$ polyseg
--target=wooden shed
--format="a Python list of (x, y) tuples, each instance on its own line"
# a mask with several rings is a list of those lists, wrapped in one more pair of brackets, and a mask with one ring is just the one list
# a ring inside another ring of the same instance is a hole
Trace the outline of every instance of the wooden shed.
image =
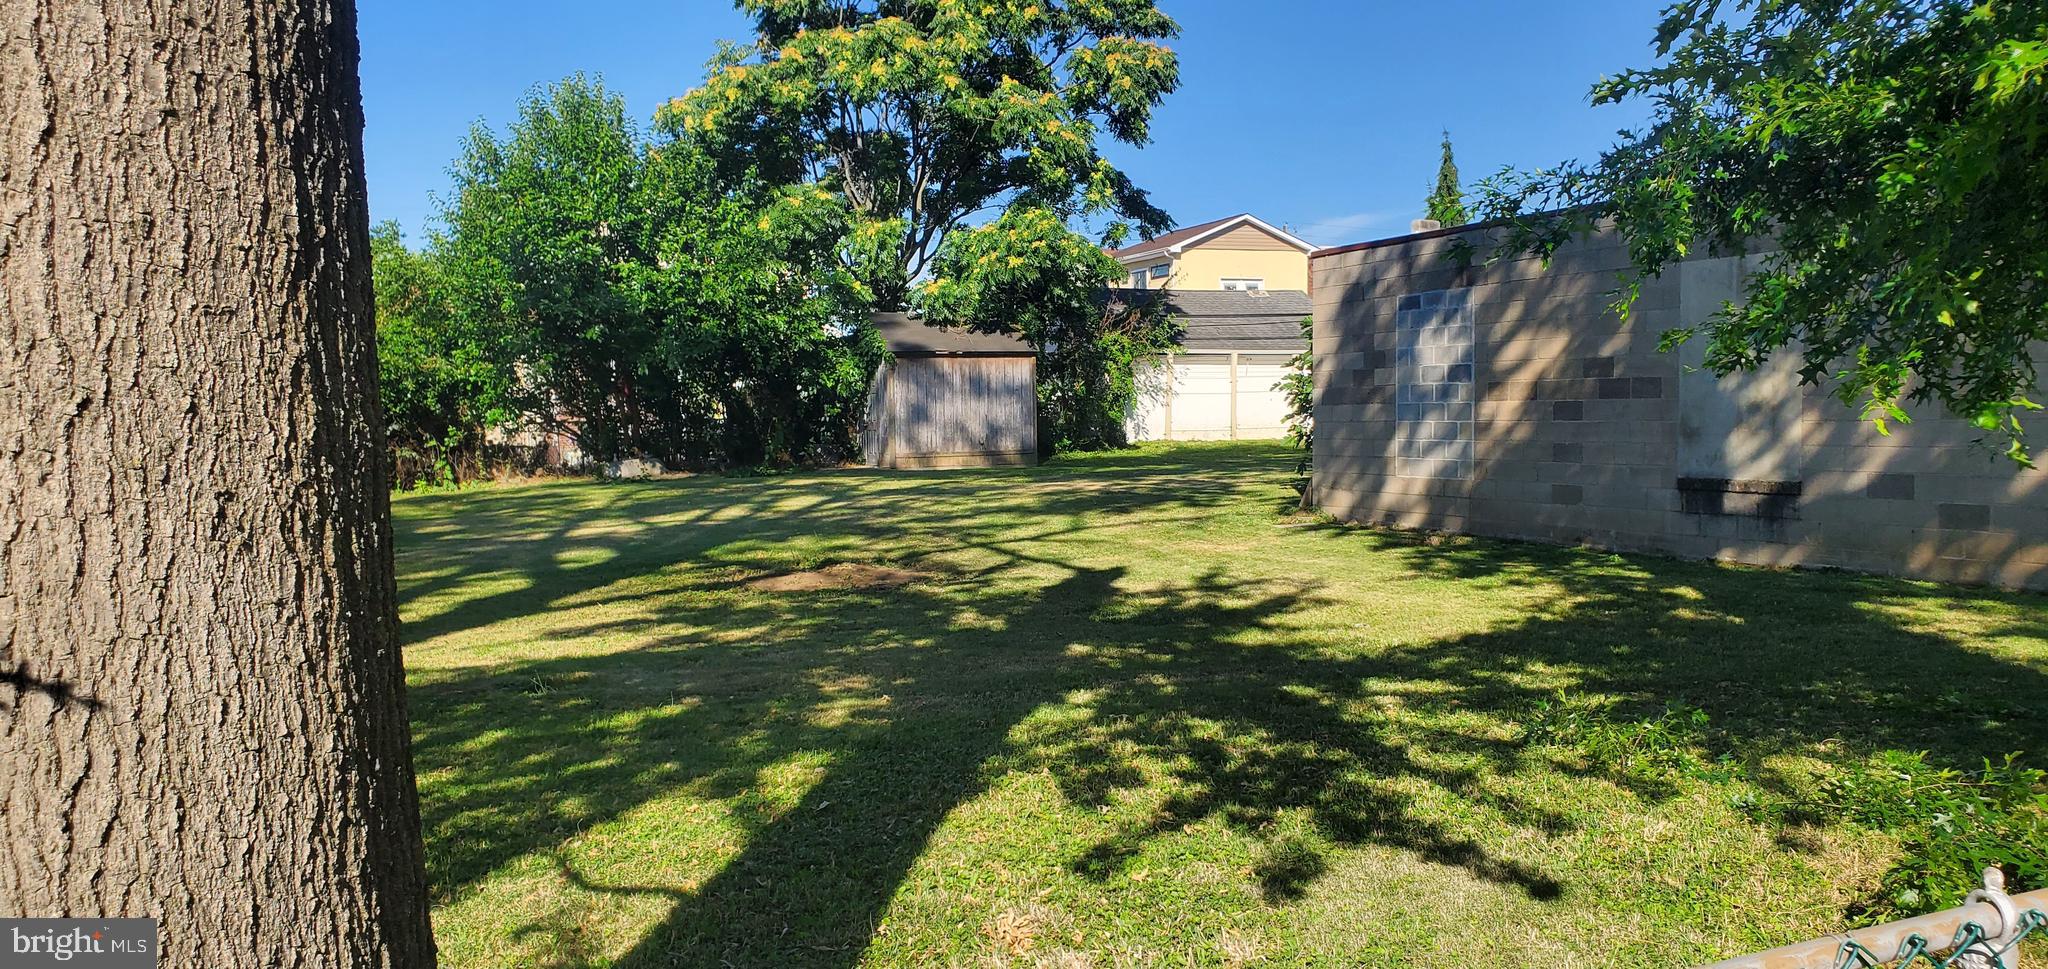
[(1036, 374), (1036, 355), (1029, 345), (1012, 336), (938, 328), (902, 313), (875, 314), (874, 323), (890, 349), (891, 359), (879, 367), (872, 383), (862, 444), (868, 464), (884, 468), (947, 468), (1036, 464), (1038, 460)]

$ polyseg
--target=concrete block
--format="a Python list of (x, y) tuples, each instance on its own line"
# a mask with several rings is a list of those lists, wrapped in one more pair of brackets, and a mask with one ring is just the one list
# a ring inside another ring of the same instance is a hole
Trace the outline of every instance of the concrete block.
[(1890, 473), (1884, 473), (1873, 476), (1866, 488), (1866, 496), (1873, 499), (1896, 500), (1913, 500), (1915, 493), (1915, 476), (1910, 474)]
[(1939, 527), (1945, 530), (1983, 530), (1990, 528), (1991, 518), (1991, 510), (1988, 505), (1960, 503), (1942, 503), (1937, 505), (1937, 520)]

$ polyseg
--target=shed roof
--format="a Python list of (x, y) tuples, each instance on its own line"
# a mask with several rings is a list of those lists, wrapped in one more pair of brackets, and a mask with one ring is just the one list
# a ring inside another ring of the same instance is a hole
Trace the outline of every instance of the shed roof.
[(1024, 341), (1012, 335), (937, 327), (905, 312), (874, 313), (872, 319), (893, 355), (906, 357), (929, 356), (999, 357), (1035, 356), (1035, 351)]
[(1154, 290), (1116, 290), (1113, 296), (1139, 306), (1164, 300), (1166, 313), (1181, 321), (1185, 329), (1180, 344), (1182, 351), (1272, 350), (1294, 353), (1308, 348), (1301, 334), (1301, 321), (1312, 313), (1312, 303), (1307, 292), (1280, 290), (1253, 292), (1172, 289)]

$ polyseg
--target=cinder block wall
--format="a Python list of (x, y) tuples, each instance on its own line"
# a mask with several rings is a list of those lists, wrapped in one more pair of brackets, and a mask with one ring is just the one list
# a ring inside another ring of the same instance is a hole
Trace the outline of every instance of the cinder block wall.
[[(1313, 497), (1321, 508), (1341, 519), (1783, 566), (1829, 566), (1953, 581), (2048, 589), (2048, 472), (2022, 470), (1974, 442), (1980, 433), (1931, 407), (1884, 438), (1823, 387), (1800, 387), (1792, 354), (1760, 372), (1722, 380), (1693, 368), (1699, 353), (1659, 353), (1659, 335), (1739, 296), (1744, 261), (1703, 256), (1645, 282), (1632, 318), (1624, 324), (1610, 306), (1628, 255), (1616, 236), (1602, 235), (1568, 245), (1546, 269), (1534, 258), (1461, 268), (1445, 257), (1458, 234), (1428, 235), (1319, 253), (1311, 264), (1316, 388)], [(1484, 250), (1483, 230), (1463, 235)]]

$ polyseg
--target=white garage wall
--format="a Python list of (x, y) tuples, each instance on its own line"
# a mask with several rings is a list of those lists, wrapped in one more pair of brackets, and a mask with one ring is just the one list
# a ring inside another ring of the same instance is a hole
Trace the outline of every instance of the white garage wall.
[(1285, 374), (1291, 354), (1270, 351), (1236, 353), (1234, 389), (1232, 380), (1233, 360), (1231, 353), (1173, 355), (1170, 370), (1165, 361), (1156, 361), (1141, 368), (1138, 374), (1139, 396), (1127, 425), (1131, 440), (1189, 440), (1276, 439), (1284, 436), (1287, 405), (1283, 393), (1275, 387)]

